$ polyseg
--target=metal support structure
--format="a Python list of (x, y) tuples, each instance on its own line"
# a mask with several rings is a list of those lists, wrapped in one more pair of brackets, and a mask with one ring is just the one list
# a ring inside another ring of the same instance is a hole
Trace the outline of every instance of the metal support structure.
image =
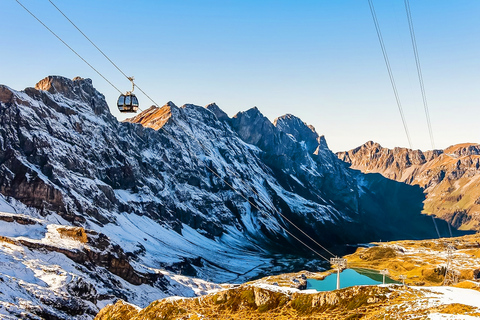
[(390, 274), (389, 273), (388, 269), (383, 269), (385, 270), (381, 270), (380, 273), (381, 274), (383, 275), (383, 285), (385, 285), (385, 279), (386, 275)]
[(133, 93), (135, 87), (134, 80), (134, 76), (130, 76), (132, 77), (128, 77), (128, 80), (130, 80), (132, 84), (132, 90), (126, 94), (131, 93), (129, 94)]
[(459, 272), (453, 269), (452, 266), (452, 261), (453, 253), (455, 249), (452, 245), (447, 245), (447, 262), (444, 280), (442, 285), (444, 286), (453, 285), (457, 283), (458, 283), (459, 276)]
[(330, 259), (330, 263), (335, 266), (336, 266), (337, 272), (337, 284), (336, 288), (337, 290), (340, 289), (340, 272), (347, 267), (347, 260), (343, 258), (336, 257)]
[(402, 285), (405, 286), (405, 279), (407, 278), (406, 275), (400, 275), (399, 277), (402, 281)]

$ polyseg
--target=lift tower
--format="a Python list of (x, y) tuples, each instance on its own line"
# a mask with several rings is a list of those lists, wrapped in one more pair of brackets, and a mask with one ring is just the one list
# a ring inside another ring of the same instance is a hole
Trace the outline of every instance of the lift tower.
[(447, 262), (444, 281), (442, 285), (446, 286), (456, 284), (458, 281), (459, 275), (458, 271), (454, 270), (453, 267), (453, 253), (455, 249), (452, 245), (448, 245), (447, 248)]
[(340, 272), (347, 267), (347, 260), (343, 258), (336, 257), (330, 259), (330, 263), (335, 266), (336, 266), (337, 272), (337, 284), (336, 288), (337, 290), (340, 289)]

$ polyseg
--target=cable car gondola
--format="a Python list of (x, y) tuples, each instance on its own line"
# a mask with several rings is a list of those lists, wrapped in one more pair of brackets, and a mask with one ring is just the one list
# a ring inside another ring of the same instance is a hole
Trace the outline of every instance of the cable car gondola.
[(138, 109), (139, 105), (137, 97), (133, 94), (134, 88), (135, 86), (133, 80), (135, 79), (132, 77), (127, 78), (132, 82), (132, 91), (128, 91), (124, 94), (121, 94), (118, 99), (117, 104), (118, 108), (121, 113), (136, 113)]

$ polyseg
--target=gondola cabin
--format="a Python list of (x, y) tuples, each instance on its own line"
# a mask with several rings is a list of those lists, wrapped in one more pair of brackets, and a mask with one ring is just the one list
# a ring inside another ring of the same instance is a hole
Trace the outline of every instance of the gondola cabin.
[(139, 105), (137, 97), (132, 93), (127, 93), (119, 96), (117, 103), (118, 108), (121, 113), (136, 113), (138, 109)]

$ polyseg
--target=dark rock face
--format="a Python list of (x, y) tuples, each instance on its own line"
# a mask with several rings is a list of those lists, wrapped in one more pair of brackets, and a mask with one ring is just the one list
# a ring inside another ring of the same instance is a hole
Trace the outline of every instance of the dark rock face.
[(226, 113), (218, 107), (215, 103), (212, 103), (208, 105), (205, 108), (214, 114), (217, 118), (217, 119), (221, 121), (225, 121), (229, 122), (230, 119)]
[(350, 151), (337, 153), (339, 158), (349, 164), (351, 168), (360, 170), (366, 173), (379, 173), (390, 179), (421, 187), (427, 195), (424, 210), (447, 221), (456, 228), (480, 230), (480, 221), (478, 214), (480, 207), (477, 200), (480, 196), (480, 190), (476, 187), (480, 178), (480, 145), (470, 143), (455, 145), (444, 150), (422, 151), (403, 148), (388, 149), (382, 147), (377, 143), (371, 141)]
[(288, 134), (294, 137), (297, 142), (305, 142), (307, 148), (307, 152), (311, 154), (316, 150), (319, 145), (319, 137), (315, 130), (314, 126), (309, 126), (300, 119), (290, 114), (288, 114), (283, 116), (276, 118), (273, 123), (279, 130)]

